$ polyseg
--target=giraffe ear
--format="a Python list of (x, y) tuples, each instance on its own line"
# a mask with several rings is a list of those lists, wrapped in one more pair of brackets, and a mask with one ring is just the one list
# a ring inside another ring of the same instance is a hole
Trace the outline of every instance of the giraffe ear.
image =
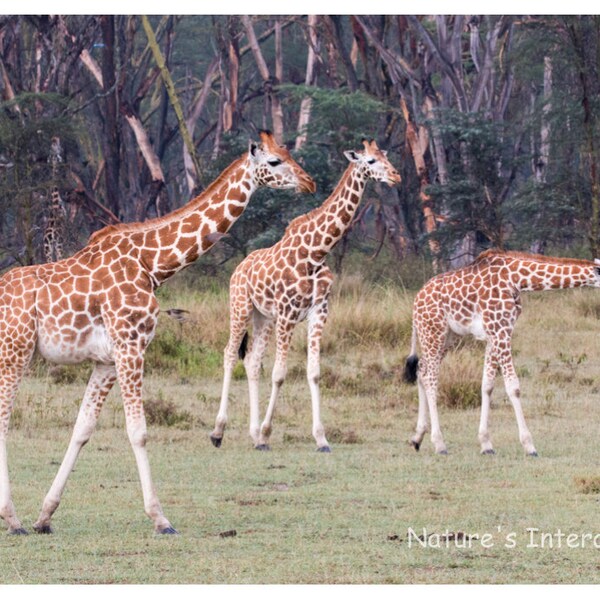
[(259, 145), (255, 142), (251, 140), (250, 139), (249, 146), (249, 155), (254, 158), (256, 158), (257, 152)]
[(594, 262), (596, 265), (600, 265), (600, 259), (596, 258), (595, 257)]
[(347, 159), (351, 162), (356, 162), (360, 159), (359, 158), (358, 154), (354, 151), (345, 151), (344, 154)]
[(384, 150), (380, 150), (381, 153), (385, 156), (387, 156), (388, 152), (389, 151)]

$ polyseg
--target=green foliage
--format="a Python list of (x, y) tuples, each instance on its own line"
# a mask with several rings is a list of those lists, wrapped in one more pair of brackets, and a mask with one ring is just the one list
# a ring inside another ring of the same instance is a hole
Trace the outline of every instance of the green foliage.
[(493, 121), (482, 113), (462, 113), (454, 110), (438, 111), (439, 126), (447, 149), (449, 180), (446, 184), (431, 185), (428, 190), (437, 207), (437, 212), (446, 216), (445, 224), (434, 235), (441, 243), (441, 247), (447, 252), (452, 252), (456, 242), (462, 239), (467, 233), (476, 232), (484, 241), (495, 246), (502, 246), (506, 215), (504, 208), (506, 194), (505, 187), (510, 173), (520, 159), (514, 154), (515, 134), (507, 124)]
[(361, 140), (375, 138), (383, 115), (389, 112), (389, 106), (362, 91), (351, 92), (346, 89), (319, 88), (302, 85), (283, 85), (278, 88), (287, 98), (287, 102), (298, 106), (304, 97), (312, 98), (311, 115), (307, 130), (308, 142), (299, 154), (304, 166), (317, 183), (319, 196), (327, 197), (348, 164), (342, 152), (362, 148)]

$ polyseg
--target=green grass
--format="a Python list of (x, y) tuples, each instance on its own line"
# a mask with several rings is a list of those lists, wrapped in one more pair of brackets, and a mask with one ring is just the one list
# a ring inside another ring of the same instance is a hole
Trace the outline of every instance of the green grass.
[[(598, 583), (597, 548), (528, 548), (527, 527), (546, 532), (597, 533), (600, 446), (597, 442), (600, 385), (599, 332), (593, 290), (528, 295), (515, 334), (516, 363), (521, 376), (524, 409), (540, 458), (526, 459), (519, 444), (514, 416), (498, 379), (490, 428), (497, 456), (480, 456), (477, 435), (479, 407), (441, 408), (441, 425), (451, 455), (436, 456), (427, 437), (419, 454), (406, 444), (416, 423), (416, 388), (399, 383), (402, 361), (408, 351), (411, 295), (392, 288), (360, 288), (348, 280), (337, 289), (324, 341), (322, 396), (323, 421), (334, 449), (331, 455), (316, 454), (310, 430), (310, 398), (304, 374), (304, 331), (298, 332), (290, 359), (290, 372), (276, 413), (271, 453), (254, 452), (247, 434), (248, 412), (245, 379), (234, 380), (231, 392), (230, 421), (221, 450), (213, 449), (208, 438), (217, 411), (220, 388), (220, 358), (198, 373), (192, 365), (188, 370), (175, 348), (167, 366), (154, 364), (145, 382), (145, 394), (154, 414), (147, 447), (163, 511), (182, 535), (157, 537), (143, 512), (140, 488), (117, 391), (111, 393), (91, 442), (84, 448), (54, 520), (55, 535), (15, 537), (0, 534), (0, 583)], [(21, 389), (7, 445), (15, 505), (24, 525), (30, 529), (68, 443), (84, 384), (78, 379), (58, 380), (38, 365)], [(196, 295), (172, 296), (168, 305), (191, 309), (191, 323), (180, 325), (161, 318), (160, 338), (167, 330), (217, 356), (228, 332), (222, 292), (206, 294), (199, 309)], [(445, 377), (455, 403), (462, 385), (468, 398), (482, 370), (483, 349), (470, 342), (446, 359)], [(408, 529), (436, 534), (491, 534), (494, 547), (457, 548), (409, 547)], [(272, 357), (270, 352), (261, 388), (264, 411)], [(516, 548), (503, 546), (509, 533), (515, 533)], [(235, 529), (236, 536), (219, 535)]]

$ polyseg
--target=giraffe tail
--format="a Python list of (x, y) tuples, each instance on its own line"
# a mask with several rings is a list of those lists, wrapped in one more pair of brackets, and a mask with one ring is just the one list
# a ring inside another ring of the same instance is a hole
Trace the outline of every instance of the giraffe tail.
[(247, 352), (248, 346), (248, 339), (249, 337), (248, 332), (246, 332), (241, 342), (240, 346), (238, 350), (238, 356), (242, 361), (245, 357)]
[(405, 365), (403, 376), (403, 380), (407, 383), (414, 384), (417, 380), (417, 374), (419, 359), (416, 353), (416, 331), (413, 325), (411, 343), (411, 350), (409, 355), (406, 360)]

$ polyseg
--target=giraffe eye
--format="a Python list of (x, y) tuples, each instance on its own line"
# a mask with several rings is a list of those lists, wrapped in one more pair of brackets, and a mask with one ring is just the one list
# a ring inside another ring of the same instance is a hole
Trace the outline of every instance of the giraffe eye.
[(283, 162), (279, 159), (273, 159), (267, 161), (269, 165), (274, 167), (279, 165)]
[(368, 165), (369, 163), (370, 165), (375, 163), (376, 161), (375, 159), (371, 159), (367, 161)]

